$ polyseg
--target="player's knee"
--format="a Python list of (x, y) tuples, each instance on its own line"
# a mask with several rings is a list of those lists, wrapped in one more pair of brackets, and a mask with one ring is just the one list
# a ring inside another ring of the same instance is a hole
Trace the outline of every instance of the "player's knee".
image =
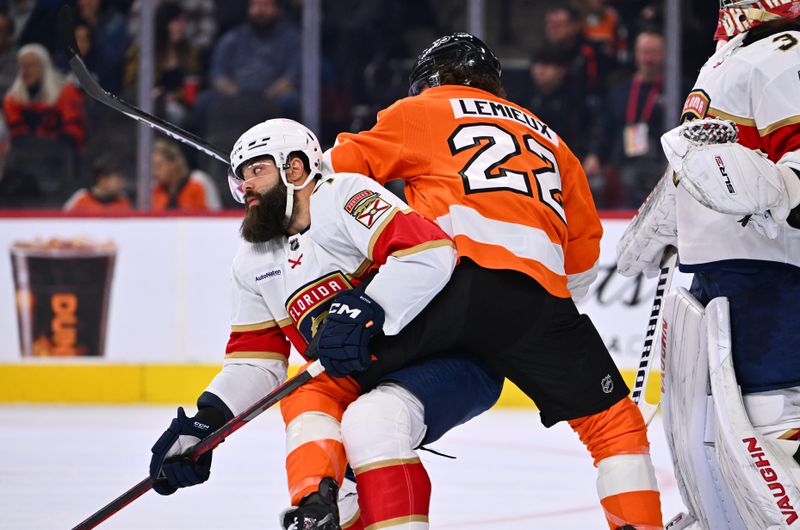
[(284, 421), (284, 424), (288, 426), (294, 419), (302, 413), (302, 398), (296, 393), (292, 393), (281, 400), (279, 404), (282, 417)]
[(626, 397), (604, 411), (588, 416), (569, 421), (570, 425), (577, 433), (592, 455), (595, 465), (602, 459), (612, 456), (624, 454), (644, 454), (649, 452), (649, 445), (646, 426), (639, 410), (630, 398)]
[(372, 463), (395, 458), (410, 458), (415, 456), (414, 449), (418, 441), (412, 434), (414, 427), (411, 414), (407, 403), (395, 394), (383, 391), (380, 387), (362, 396), (348, 407), (343, 417), (341, 426), (342, 438), (350, 464), (354, 468)]

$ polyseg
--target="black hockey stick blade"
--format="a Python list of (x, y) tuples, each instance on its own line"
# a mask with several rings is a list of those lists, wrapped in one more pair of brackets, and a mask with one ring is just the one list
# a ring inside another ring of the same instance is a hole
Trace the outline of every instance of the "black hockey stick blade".
[[(220, 444), (231, 434), (291, 393), (324, 371), (321, 361), (317, 360), (309, 365), (306, 369), (285, 382), (244, 411), (227, 422), (191, 449), (185, 456), (194, 460), (203, 454), (214, 449)], [(151, 489), (154, 482), (152, 478), (147, 477), (77, 525), (71, 530), (89, 530), (95, 528)]]
[(158, 117), (150, 114), (119, 98), (113, 94), (104, 90), (88, 69), (81, 56), (74, 37), (74, 15), (71, 7), (65, 5), (60, 8), (59, 15), (59, 31), (62, 44), (66, 51), (70, 68), (78, 79), (82, 88), (90, 97), (126, 115), (151, 127), (224, 163), (229, 165), (229, 157), (225, 152), (196, 135)]

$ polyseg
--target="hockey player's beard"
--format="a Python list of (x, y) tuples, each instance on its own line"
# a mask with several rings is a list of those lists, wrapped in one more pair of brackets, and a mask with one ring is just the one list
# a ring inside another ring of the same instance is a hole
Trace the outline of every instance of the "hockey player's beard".
[(252, 197), (258, 197), (259, 203), (248, 207), (240, 229), (242, 237), (247, 241), (253, 243), (266, 242), (278, 237), (286, 235), (289, 223), (285, 216), (287, 196), (287, 187), (280, 181), (272, 189), (263, 194), (248, 192), (245, 196), (245, 201)]

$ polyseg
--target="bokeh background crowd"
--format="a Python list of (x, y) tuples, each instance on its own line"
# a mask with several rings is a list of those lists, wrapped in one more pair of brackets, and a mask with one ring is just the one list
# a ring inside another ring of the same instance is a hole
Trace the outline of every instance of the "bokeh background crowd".
[[(407, 94), (407, 74), (417, 54), (438, 35), (468, 29), (469, 0), (314, 0), (319, 47), (314, 53), (304, 53), (304, 24), (308, 24), (308, 0), (75, 0), (75, 39), (87, 66), (103, 88), (203, 138), (227, 152), (242, 130), (269, 117), (288, 117), (311, 122), (325, 148), (332, 145), (338, 132), (367, 130), (375, 121), (377, 112)], [(560, 135), (582, 161), (599, 209), (629, 209), (638, 207), (665, 168), (658, 137), (673, 125), (679, 110), (665, 108), (665, 1), (629, 0), (488, 0), (481, 2), (481, 35), (503, 63), (503, 80), (510, 100), (531, 110)], [(4, 94), (0, 124), (0, 209), (63, 209), (91, 213), (134, 210), (200, 212), (236, 207), (226, 190), (225, 165), (167, 138), (138, 135), (136, 122), (85, 96), (70, 69), (57, 30), (59, 0), (0, 0), (0, 93)], [(679, 86), (685, 94), (714, 46), (713, 37), (718, 6), (715, 0), (678, 0), (682, 5)], [(304, 75), (304, 63), (319, 66), (317, 77)], [(140, 65), (151, 65), (143, 93)], [(140, 142), (147, 141), (146, 158), (141, 155)], [(315, 98), (304, 97), (304, 91), (315, 90)], [(304, 108), (308, 101), (317, 101), (315, 109)]]

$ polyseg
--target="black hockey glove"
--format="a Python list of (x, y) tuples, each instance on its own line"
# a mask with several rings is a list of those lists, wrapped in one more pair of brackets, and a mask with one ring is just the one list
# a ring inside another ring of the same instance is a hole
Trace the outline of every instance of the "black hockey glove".
[(204, 482), (209, 479), (212, 456), (212, 451), (204, 453), (195, 461), (188, 457), (181, 456), (224, 423), (223, 414), (211, 409), (201, 409), (195, 417), (188, 418), (181, 406), (177, 411), (177, 417), (173, 419), (169, 427), (154, 444), (151, 450), (153, 454), (150, 465), (150, 475), (155, 481), (153, 488), (160, 495), (170, 495), (180, 488), (196, 485)]
[(369, 346), (370, 339), (382, 332), (385, 316), (384, 312), (380, 305), (364, 293), (356, 291), (347, 291), (334, 298), (329, 310), (328, 315), (318, 333), (320, 335), (317, 344), (317, 355), (327, 372), (334, 377), (343, 377), (352, 373), (365, 370), (372, 362)]

